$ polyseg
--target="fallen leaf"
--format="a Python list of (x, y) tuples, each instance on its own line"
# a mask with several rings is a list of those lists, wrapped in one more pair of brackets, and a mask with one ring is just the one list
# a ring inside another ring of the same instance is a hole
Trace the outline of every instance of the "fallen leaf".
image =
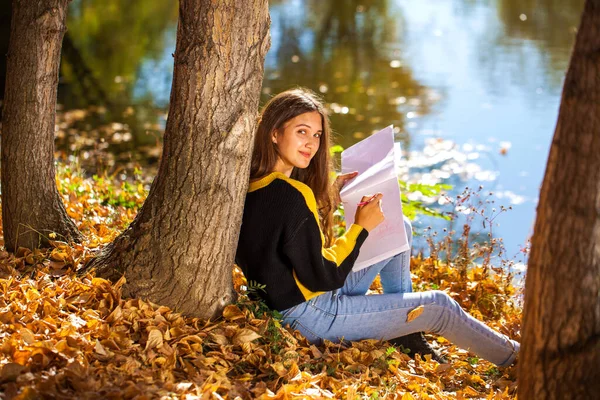
[(251, 342), (261, 337), (262, 336), (252, 330), (247, 328), (243, 328), (238, 331), (233, 338), (233, 343), (236, 344), (241, 344)]
[(452, 368), (452, 364), (448, 363), (444, 364), (440, 364), (436, 367), (435, 372), (437, 374), (442, 373)]
[(240, 308), (235, 305), (230, 305), (226, 306), (223, 312), (223, 317), (228, 320), (233, 321), (238, 319), (245, 318), (245, 316), (243, 312)]
[(322, 353), (315, 345), (311, 345), (310, 348), (310, 350), (314, 358), (320, 358), (322, 357)]
[(463, 390), (463, 394), (470, 397), (480, 397), (480, 393), (470, 386), (468, 386)]
[(15, 381), (17, 378), (26, 367), (17, 363), (11, 363), (4, 364), (0, 373), (0, 382), (5, 383), (3, 382)]
[(97, 340), (96, 341), (95, 347), (94, 349), (95, 353), (101, 357), (101, 359), (107, 359), (112, 357), (113, 353), (108, 350)]
[(422, 314), (424, 310), (424, 306), (422, 305), (420, 305), (412, 310), (408, 313), (406, 322), (409, 323), (414, 320)]
[(113, 323), (120, 320), (122, 317), (122, 309), (120, 305), (116, 307), (106, 319), (106, 322), (111, 323)]
[(26, 328), (22, 328), (20, 331), (21, 338), (22, 338), (25, 343), (30, 345), (34, 343), (35, 342), (35, 338), (33, 334), (30, 330)]
[(160, 347), (163, 343), (163, 337), (162, 332), (158, 329), (152, 329), (149, 333), (148, 338), (145, 349), (146, 350)]

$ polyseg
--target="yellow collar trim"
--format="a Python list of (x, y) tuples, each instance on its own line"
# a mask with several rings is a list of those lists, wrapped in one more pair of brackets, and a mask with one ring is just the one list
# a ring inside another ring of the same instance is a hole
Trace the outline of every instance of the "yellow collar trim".
[(279, 172), (273, 172), (256, 181), (250, 183), (249, 187), (248, 192), (252, 192), (267, 186), (276, 179), (282, 179), (287, 180), (291, 179), (284, 174)]

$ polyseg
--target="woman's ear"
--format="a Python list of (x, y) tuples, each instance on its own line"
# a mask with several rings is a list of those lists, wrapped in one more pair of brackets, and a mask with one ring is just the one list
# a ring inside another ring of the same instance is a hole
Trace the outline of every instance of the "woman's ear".
[(275, 144), (277, 144), (277, 134), (278, 136), (277, 130), (273, 130), (272, 135), (272, 142)]

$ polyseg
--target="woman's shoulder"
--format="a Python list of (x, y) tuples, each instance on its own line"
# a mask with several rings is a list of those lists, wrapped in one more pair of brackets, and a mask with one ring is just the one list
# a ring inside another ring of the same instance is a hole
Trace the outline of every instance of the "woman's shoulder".
[(269, 189), (273, 190), (275, 194), (280, 195), (288, 194), (292, 200), (296, 200), (301, 201), (306, 204), (311, 211), (317, 209), (315, 196), (311, 188), (307, 185), (297, 180), (288, 177), (281, 173), (272, 173), (264, 177), (250, 182), (249, 193), (257, 191), (261, 189)]
[(316, 207), (316, 200), (313, 192), (311, 188), (307, 185), (297, 180), (287, 177), (284, 175), (280, 179), (289, 185), (295, 190), (301, 194), (311, 209)]

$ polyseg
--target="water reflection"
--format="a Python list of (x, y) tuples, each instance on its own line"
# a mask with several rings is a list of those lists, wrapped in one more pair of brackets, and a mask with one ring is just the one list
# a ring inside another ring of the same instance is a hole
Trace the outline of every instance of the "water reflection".
[(93, 79), (97, 88), (107, 94), (109, 102), (129, 105), (134, 102), (153, 101), (151, 94), (134, 97), (135, 82), (140, 78), (140, 68), (146, 63), (161, 58), (168, 42), (166, 33), (168, 28), (173, 28), (177, 18), (177, 2), (137, 0), (75, 0), (70, 4), (67, 23), (68, 29), (67, 43), (71, 42), (80, 58), (64, 54), (62, 69), (63, 80), (68, 83), (68, 94), (61, 97), (62, 103), (69, 108), (73, 106), (80, 106), (83, 100), (89, 104), (98, 105), (100, 99), (94, 97), (94, 93), (90, 93), (88, 80)]
[[(404, 54), (419, 81), (445, 95), (429, 114), (419, 119), (415, 128), (409, 130), (417, 149), (426, 148), (430, 137), (453, 141), (455, 148), (468, 155), (477, 149), (477, 164), (486, 177), (494, 175), (496, 179), (491, 182), (480, 179), (480, 173), (456, 184), (458, 188), (484, 186), (486, 191), (495, 193), (488, 208), (514, 205), (513, 210), (495, 220), (494, 235), (503, 238), (509, 255), (517, 254), (531, 233), (537, 197), (556, 120), (563, 78), (568, 64), (574, 33), (583, 4), (582, 0), (561, 3), (553, 0), (524, 1), (496, 0), (465, 1), (447, 0), (395, 0), (407, 19)], [(422, 176), (437, 178), (434, 165), (432, 171), (424, 171)]]
[(389, 124), (395, 124), (398, 139), (408, 143), (409, 139), (405, 129), (407, 120), (429, 112), (432, 95), (413, 78), (411, 70), (407, 68), (401, 57), (403, 22), (402, 14), (397, 10), (392, 10), (388, 1), (320, 1), (298, 2), (288, 1), (271, 7), (273, 46), (267, 57), (263, 96), (263, 102), (271, 95), (297, 85), (305, 86), (321, 93), (330, 106), (332, 113), (332, 127), (340, 134), (335, 141), (346, 147), (365, 137), (375, 130)]
[(558, 68), (563, 70), (564, 62), (564, 49), (568, 49), (572, 46), (573, 35), (578, 27), (585, 0), (546, 0), (542, 1), (536, 0), (497, 0), (496, 8), (499, 18), (505, 26), (505, 33), (508, 37), (535, 41), (549, 56), (548, 60), (550, 63), (559, 62)]
[[(313, 1), (280, 1), (271, 3), (273, 45), (267, 57), (262, 102), (270, 96), (293, 86), (306, 86), (323, 95), (331, 110), (336, 143), (346, 147), (388, 124), (395, 124), (397, 139), (408, 145), (409, 137), (405, 129), (410, 120), (426, 114), (437, 95), (418, 83), (401, 57), (403, 22), (402, 14), (387, 1)], [(96, 0), (77, 0), (70, 5), (69, 34), (66, 38), (59, 100), (67, 110), (90, 105), (103, 105), (89, 112), (67, 116), (62, 122), (58, 140), (59, 147), (83, 155), (94, 171), (96, 163), (110, 167), (129, 159), (139, 161), (148, 157), (147, 152), (155, 152), (156, 137), (161, 138), (172, 75), (172, 52), (175, 45), (175, 31), (176, 7), (162, 2), (111, 0), (107, 3)], [(84, 131), (88, 139), (82, 140), (71, 134), (77, 130)], [(117, 130), (113, 121), (118, 121)], [(132, 135), (125, 135), (123, 129)]]
[[(427, 79), (422, 79), (422, 67), (432, 63), (452, 72), (453, 43), (446, 43), (447, 56), (436, 58), (437, 48), (429, 49), (429, 59), (415, 61), (407, 50), (406, 31), (414, 16), (407, 22), (402, 0), (364, 1), (354, 0), (316, 1), (279, 0), (271, 2), (273, 46), (267, 57), (262, 103), (274, 94), (293, 86), (306, 86), (322, 94), (331, 107), (333, 127), (338, 133), (336, 141), (346, 147), (387, 124), (396, 125), (397, 139), (403, 141), (406, 149), (421, 127), (420, 121), (432, 111), (438, 101), (447, 97), (446, 88), (428, 84)], [(110, 0), (75, 0), (70, 5), (67, 36), (65, 40), (59, 101), (66, 109), (81, 108), (91, 105), (102, 105), (104, 113), (89, 113), (84, 122), (75, 124), (77, 129), (90, 130), (117, 120), (132, 132), (132, 141), (113, 143), (108, 147), (113, 153), (126, 152), (128, 157), (141, 147), (148, 149), (162, 136), (172, 74), (172, 52), (174, 48), (177, 4), (173, 2)], [(501, 95), (507, 83), (533, 93), (559, 87), (568, 62), (569, 50), (584, 0), (561, 2), (557, 0), (498, 0), (482, 1), (455, 0), (450, 2), (452, 11), (468, 23), (460, 27), (476, 37), (475, 57), (480, 66), (475, 71), (489, 92)], [(58, 143), (68, 151), (84, 151), (65, 134), (65, 143)], [(410, 40), (420, 42), (421, 38), (411, 35)], [(418, 8), (412, 1), (408, 7)], [(458, 81), (469, 78), (459, 75)]]
[(549, 88), (555, 90), (561, 87), (564, 74), (568, 65), (571, 46), (573, 42), (582, 12), (584, 0), (563, 1), (559, 0), (496, 0), (495, 10), (498, 24), (490, 23), (487, 30), (481, 35), (477, 49), (482, 66), (481, 70), (485, 75), (485, 79), (492, 88), (502, 87), (507, 82), (525, 88), (530, 88), (532, 93)]
[[(61, 78), (58, 101), (66, 110), (85, 109), (60, 115), (58, 122), (57, 145), (65, 158), (69, 153), (78, 156), (85, 169), (92, 173), (105, 168), (112, 169), (129, 162), (154, 165), (159, 158), (156, 149), (164, 127), (164, 116), (169, 94), (172, 74), (172, 58), (168, 59), (165, 52), (173, 52), (177, 12), (177, 2), (130, 0), (75, 0), (70, 4), (67, 24), (68, 30), (63, 43)], [(161, 81), (157, 76), (165, 77)]]
[[(339, 0), (329, 1), (271, 0), (270, 7), (272, 22), (272, 47), (266, 58), (262, 103), (277, 92), (302, 84), (322, 94), (331, 108), (333, 127), (338, 133), (337, 142), (345, 147), (392, 122), (411, 159), (407, 166), (413, 179), (452, 182), (460, 193), (464, 186), (477, 187), (482, 183), (495, 192), (497, 201), (515, 205), (515, 210), (503, 219), (504, 228), (495, 230), (513, 251), (526, 241), (534, 215), (536, 199), (557, 114), (561, 87), (584, 0)], [(131, 162), (156, 163), (159, 156), (172, 75), (177, 3), (154, 0), (73, 0), (71, 6), (63, 55), (59, 101), (68, 112), (60, 113), (57, 143), (65, 155), (79, 156), (85, 169), (93, 173), (99, 167), (113, 170)], [(0, 20), (5, 15), (9, 0), (0, 0)], [(1, 35), (0, 50), (8, 41), (7, 35)]]

